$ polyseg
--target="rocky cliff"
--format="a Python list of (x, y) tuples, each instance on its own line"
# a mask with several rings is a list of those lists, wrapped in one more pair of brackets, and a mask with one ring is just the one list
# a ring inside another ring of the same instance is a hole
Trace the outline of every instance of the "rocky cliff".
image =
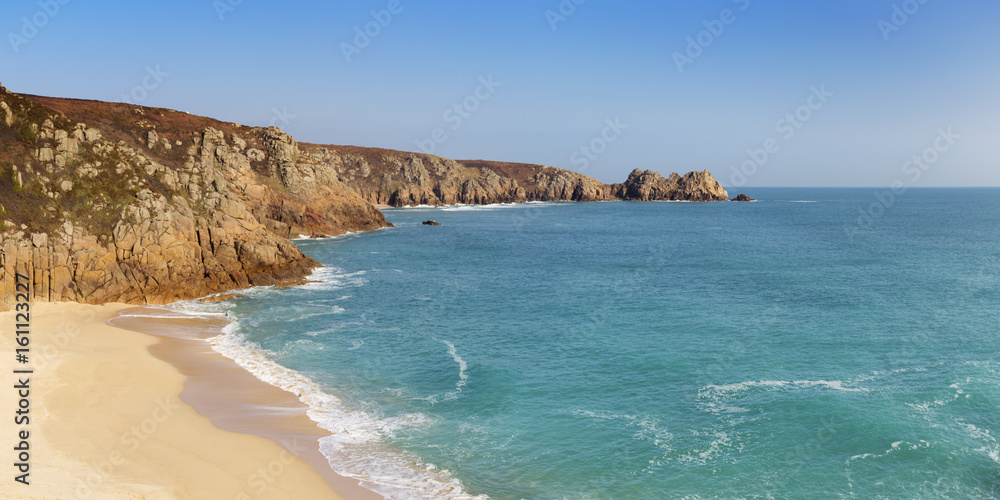
[(578, 173), (546, 166), (483, 161), (456, 161), (429, 155), (372, 148), (302, 144), (276, 128), (249, 127), (169, 110), (123, 104), (14, 94), (0, 88), (0, 310), (14, 302), (15, 272), (31, 276), (35, 300), (52, 301), (162, 303), (256, 285), (301, 283), (317, 264), (288, 240), (300, 236), (325, 236), (392, 226), (375, 206), (508, 203), (529, 201), (680, 200), (705, 201), (729, 199), (727, 194), (707, 171), (663, 177), (654, 172), (635, 170), (623, 184), (608, 185)]
[(312, 155), (300, 151), (294, 139), (276, 129), (249, 128), (196, 117), (174, 111), (115, 104), (16, 95), (0, 88), (0, 214), (4, 226), (0, 239), (0, 304), (13, 303), (16, 271), (32, 277), (34, 300), (53, 301), (163, 303), (247, 286), (300, 283), (317, 264), (287, 239), (295, 235), (330, 235), (389, 226), (380, 212), (339, 181), (332, 170), (320, 166)]

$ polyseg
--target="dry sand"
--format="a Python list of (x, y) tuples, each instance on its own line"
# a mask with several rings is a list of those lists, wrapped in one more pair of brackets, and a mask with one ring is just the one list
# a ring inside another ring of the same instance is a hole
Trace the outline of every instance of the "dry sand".
[(31, 309), (31, 366), (36, 372), (30, 376), (30, 486), (16, 482), (14, 441), (21, 427), (13, 422), (19, 399), (13, 387), (17, 382), (15, 361), (15, 313), (0, 313), (0, 443), (4, 443), (0, 498), (74, 498), (323, 499), (354, 498), (358, 487), (347, 480), (340, 496), (333, 490), (330, 479), (268, 438), (222, 430), (180, 399), (186, 378), (179, 369), (152, 355), (148, 349), (159, 341), (153, 336), (112, 327), (105, 323), (119, 311), (134, 306), (116, 305), (94, 306), (37, 303)]

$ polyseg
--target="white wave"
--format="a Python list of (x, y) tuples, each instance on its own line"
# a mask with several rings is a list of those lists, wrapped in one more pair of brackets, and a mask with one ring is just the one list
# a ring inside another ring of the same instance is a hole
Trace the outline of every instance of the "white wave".
[(289, 317), (288, 321), (292, 322), (299, 321), (311, 318), (339, 314), (346, 312), (345, 308), (335, 305), (316, 312), (304, 312), (295, 316)]
[(769, 389), (782, 388), (800, 388), (823, 387), (829, 389), (846, 392), (868, 392), (867, 388), (858, 388), (844, 387), (843, 381), (830, 381), (822, 380), (812, 381), (808, 380), (792, 381), (760, 380), (762, 381), (749, 381), (723, 385), (708, 385), (699, 390), (699, 397), (705, 397), (709, 395), (720, 395), (725, 396), (737, 394), (752, 388), (756, 388), (761, 387)]
[(288, 238), (292, 241), (319, 241), (317, 242), (329, 241), (361, 236), (374, 232), (386, 230), (393, 228), (384, 227), (386, 228), (380, 228), (363, 231), (350, 231), (337, 235), (322, 237), (312, 237), (304, 234), (300, 234), (295, 238)]
[(813, 381), (806, 380), (796, 381), (763, 380), (759, 381), (749, 381), (732, 384), (720, 385), (708, 385), (698, 390), (699, 405), (704, 411), (718, 415), (747, 413), (751, 411), (749, 408), (733, 403), (733, 399), (739, 401), (740, 394), (758, 388), (765, 391), (784, 390), (792, 390), (808, 388), (820, 388), (844, 392), (867, 392), (869, 389), (845, 387), (841, 381), (827, 381), (823, 380)]
[[(722, 454), (724, 449), (731, 448), (733, 443), (727, 432), (713, 432), (711, 437), (715, 438), (704, 448), (700, 449), (695, 449), (677, 458), (678, 462), (696, 463), (694, 464), (704, 465)], [(700, 435), (700, 432), (694, 432), (693, 435)]]
[(270, 360), (267, 352), (244, 340), (238, 333), (239, 323), (234, 321), (225, 327), (222, 334), (208, 340), (216, 351), (229, 358), (261, 380), (295, 395), (308, 407), (307, 415), (332, 435), (320, 439), (320, 450), (327, 458), (332, 469), (340, 475), (358, 480), (363, 486), (389, 498), (408, 499), (435, 498), (461, 500), (471, 499), (482, 500), (486, 496), (473, 496), (465, 492), (460, 482), (448, 472), (420, 462), (416, 457), (385, 446), (386, 440), (394, 437), (396, 431), (406, 428), (425, 427), (432, 423), (432, 418), (420, 413), (407, 414), (389, 418), (380, 418), (368, 412), (347, 408), (339, 398), (325, 392), (312, 380), (300, 373), (282, 366)]
[(467, 384), (468, 376), (466, 372), (467, 366), (466, 362), (457, 352), (455, 345), (450, 342), (443, 340), (440, 341), (448, 346), (448, 352), (459, 366), (459, 380), (456, 384), (454, 391), (445, 394), (445, 399), (448, 400), (457, 398), (463, 387)]
[(578, 409), (579, 410), (572, 410), (571, 413), (577, 415), (600, 420), (616, 420), (620, 419), (631, 420), (637, 420), (639, 417), (635, 415), (623, 414), (617, 414), (605, 412), (596, 412)]
[(298, 288), (317, 290), (333, 290), (351, 286), (360, 286), (364, 284), (366, 280), (362, 277), (368, 272), (363, 270), (349, 273), (342, 269), (334, 267), (321, 267), (314, 270), (312, 274), (307, 278), (310, 282), (302, 285)]
[(362, 233), (358, 232), (349, 231), (339, 235), (328, 236), (322, 237), (314, 237), (307, 235), (301, 234), (296, 238), (290, 240), (292, 241), (320, 241), (333, 240), (345, 238)]
[(1000, 445), (989, 429), (982, 429), (973, 424), (967, 422), (963, 419), (957, 419), (956, 423), (963, 428), (969, 437), (981, 442), (983, 446), (972, 451), (974, 451), (986, 454), (992, 460), (996, 463), (1000, 464)]
[(661, 427), (662, 425), (656, 417), (625, 414), (619, 414), (608, 412), (596, 412), (587, 410), (577, 409), (570, 412), (572, 414), (602, 421), (625, 421), (625, 427), (637, 429), (631, 438), (636, 440), (648, 442), (668, 453), (673, 450), (670, 444), (674, 439), (674, 435), (667, 429)]
[(817, 201), (803, 200), (792, 200), (794, 201), (789, 201), (789, 203), (818, 203)]
[(889, 448), (879, 453), (866, 453), (854, 455), (847, 459), (846, 463), (849, 465), (851, 461), (862, 460), (872, 458), (886, 457), (897, 451), (904, 450), (912, 451), (931, 447), (931, 443), (924, 440), (920, 440), (916, 443), (910, 443), (903, 441), (896, 441), (891, 443)]

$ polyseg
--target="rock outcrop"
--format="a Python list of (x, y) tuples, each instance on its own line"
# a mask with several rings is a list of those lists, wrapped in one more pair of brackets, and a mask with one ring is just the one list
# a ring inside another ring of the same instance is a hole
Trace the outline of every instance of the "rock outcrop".
[(741, 193), (735, 198), (731, 201), (740, 202), (750, 202), (755, 201), (755, 200), (746, 195)]
[(727, 193), (708, 171), (698, 172), (690, 172), (682, 177), (675, 172), (667, 179), (658, 173), (650, 170), (642, 171), (638, 169), (632, 171), (625, 183), (612, 185), (612, 189), (615, 196), (623, 200), (636, 201), (725, 201), (729, 199)]

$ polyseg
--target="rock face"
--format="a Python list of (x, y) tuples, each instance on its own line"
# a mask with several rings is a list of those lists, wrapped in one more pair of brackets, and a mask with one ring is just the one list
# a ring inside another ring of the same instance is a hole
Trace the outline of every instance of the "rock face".
[(0, 87), (0, 311), (14, 302), (15, 272), (31, 276), (34, 300), (50, 301), (164, 303), (252, 286), (301, 283), (317, 264), (288, 240), (300, 236), (317, 237), (391, 227), (376, 206), (509, 203), (531, 201), (678, 200), (707, 201), (728, 199), (727, 194), (707, 171), (665, 178), (654, 172), (635, 170), (624, 184), (608, 185), (578, 173), (546, 166), (483, 161), (456, 161), (434, 156), (381, 149), (300, 143), (277, 128), (245, 127), (175, 111), (124, 104), (19, 95)]
[(731, 201), (740, 202), (748, 202), (755, 201), (755, 200), (746, 195), (741, 193), (734, 199)]

